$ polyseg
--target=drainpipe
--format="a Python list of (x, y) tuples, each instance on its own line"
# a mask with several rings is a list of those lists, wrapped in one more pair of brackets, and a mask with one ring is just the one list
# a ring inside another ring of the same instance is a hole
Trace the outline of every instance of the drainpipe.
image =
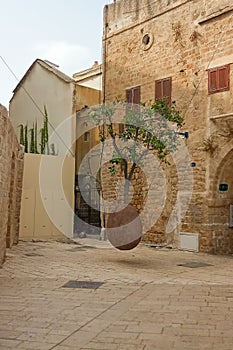
[(106, 66), (107, 58), (107, 38), (108, 20), (108, 5), (105, 5), (104, 10), (103, 16), (104, 20), (103, 38), (103, 103), (107, 102), (106, 101), (106, 70), (107, 70)]

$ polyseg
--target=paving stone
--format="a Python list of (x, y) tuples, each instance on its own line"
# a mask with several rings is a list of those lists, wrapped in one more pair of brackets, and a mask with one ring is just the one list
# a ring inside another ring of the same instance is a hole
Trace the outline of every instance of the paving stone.
[[(142, 245), (130, 253), (116, 251), (108, 248), (91, 250), (86, 249), (80, 253), (69, 252), (71, 245), (56, 242), (42, 243), (37, 247), (37, 243), (20, 242), (18, 246), (13, 247), (14, 259), (8, 258), (0, 272), (0, 349), (35, 350), (107, 349), (120, 350), (183, 350), (232, 350), (233, 338), (232, 334), (233, 322), (233, 278), (232, 259), (222, 257), (172, 251), (156, 251)], [(105, 283), (97, 290), (60, 288), (69, 280), (94, 281), (102, 281)], [(208, 273), (210, 267), (201, 269), (186, 269), (182, 273), (177, 265), (180, 261), (199, 261), (213, 265), (214, 273)], [(24, 253), (40, 251), (43, 247), (43, 259), (28, 257)]]

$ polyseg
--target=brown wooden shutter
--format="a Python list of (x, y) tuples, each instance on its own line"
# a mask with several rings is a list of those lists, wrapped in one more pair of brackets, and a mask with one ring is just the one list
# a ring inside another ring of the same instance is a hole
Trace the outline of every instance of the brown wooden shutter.
[(163, 79), (162, 83), (163, 87), (163, 98), (166, 99), (169, 104), (171, 103), (171, 93), (172, 83), (171, 85), (172, 79), (170, 78), (165, 78), (167, 79)]
[(136, 87), (132, 89), (133, 91), (132, 102), (135, 104), (140, 104), (141, 100), (141, 90), (139, 85), (138, 87)]
[(218, 87), (218, 72), (216, 67), (215, 69), (213, 69), (209, 70), (209, 75), (208, 79), (209, 87), (209, 93), (212, 93), (217, 91)]
[(132, 89), (127, 89), (126, 92), (126, 100), (128, 103), (132, 103)]
[(141, 100), (141, 91), (140, 86), (136, 87), (135, 87), (131, 89), (127, 89), (126, 92), (126, 99), (128, 103), (139, 104), (140, 104)]
[(224, 65), (226, 66), (217, 67), (209, 70), (208, 73), (208, 87), (209, 93), (221, 92), (222, 91), (229, 90), (230, 78), (229, 80), (230, 74), (230, 65)]
[(125, 129), (125, 125), (123, 124), (119, 124), (119, 134), (120, 134), (124, 133)]
[(229, 88), (229, 65), (221, 67), (219, 67), (218, 72), (218, 89), (219, 91), (226, 90)]
[(155, 100), (158, 100), (162, 98), (162, 81), (160, 80), (156, 81), (155, 82)]
[(155, 81), (155, 101), (161, 99), (166, 99), (170, 105), (171, 101), (171, 97), (172, 83), (172, 78), (170, 77), (168, 78), (167, 78)]

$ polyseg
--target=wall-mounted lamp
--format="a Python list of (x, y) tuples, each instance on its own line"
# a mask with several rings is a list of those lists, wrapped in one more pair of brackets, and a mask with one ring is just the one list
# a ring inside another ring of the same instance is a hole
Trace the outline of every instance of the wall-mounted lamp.
[(176, 132), (177, 135), (185, 136), (183, 137), (187, 139), (189, 136), (189, 132)]
[(228, 184), (219, 184), (219, 191), (224, 192), (228, 190)]

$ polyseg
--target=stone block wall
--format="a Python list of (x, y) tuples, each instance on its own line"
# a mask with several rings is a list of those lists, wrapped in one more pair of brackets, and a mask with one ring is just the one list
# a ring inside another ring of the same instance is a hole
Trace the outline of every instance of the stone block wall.
[[(192, 194), (190, 204), (180, 226), (172, 235), (173, 242), (178, 244), (179, 232), (194, 233), (199, 233), (199, 247), (201, 251), (215, 253), (233, 253), (233, 229), (229, 227), (229, 206), (233, 201), (233, 185), (229, 179), (230, 167), (225, 164), (231, 159), (232, 141), (226, 137), (220, 137), (222, 125), (227, 119), (229, 128), (233, 128), (233, 69), (232, 16), (233, 8), (232, 1), (178, 0), (163, 1), (143, 0), (120, 0), (106, 6), (104, 11), (103, 62), (104, 101), (126, 100), (126, 89), (141, 86), (141, 101), (149, 105), (155, 100), (155, 80), (172, 77), (172, 99), (181, 111), (185, 119), (185, 124), (182, 131), (189, 131), (189, 138), (184, 142), (190, 155), (187, 164), (196, 163), (192, 170), (193, 181)], [(208, 69), (220, 66), (230, 64), (230, 90), (209, 94), (208, 89)], [(145, 235), (146, 239), (153, 240), (159, 242), (168, 240), (162, 225), (158, 222), (159, 228)], [(228, 196), (228, 202), (224, 200), (223, 194), (219, 193), (218, 186), (221, 181), (228, 181), (229, 185)], [(171, 188), (167, 187), (168, 198), (173, 197), (177, 191), (176, 186), (172, 184), (172, 171), (167, 181), (171, 184)], [(216, 149), (212, 152), (202, 141), (214, 137), (214, 142)], [(147, 33), (150, 37), (150, 45), (144, 45), (143, 39)], [(165, 223), (169, 214), (165, 205), (165, 214), (160, 219)], [(224, 175), (220, 176), (219, 171), (224, 167), (225, 171)], [(213, 117), (217, 117), (219, 121), (215, 123)], [(157, 231), (162, 233), (157, 236)]]
[(0, 105), (0, 265), (4, 262), (5, 258), (6, 248), (10, 248), (13, 244), (18, 242), (19, 230), (19, 223), (21, 199), (23, 172), (23, 151), (18, 142), (9, 118), (6, 108)]

